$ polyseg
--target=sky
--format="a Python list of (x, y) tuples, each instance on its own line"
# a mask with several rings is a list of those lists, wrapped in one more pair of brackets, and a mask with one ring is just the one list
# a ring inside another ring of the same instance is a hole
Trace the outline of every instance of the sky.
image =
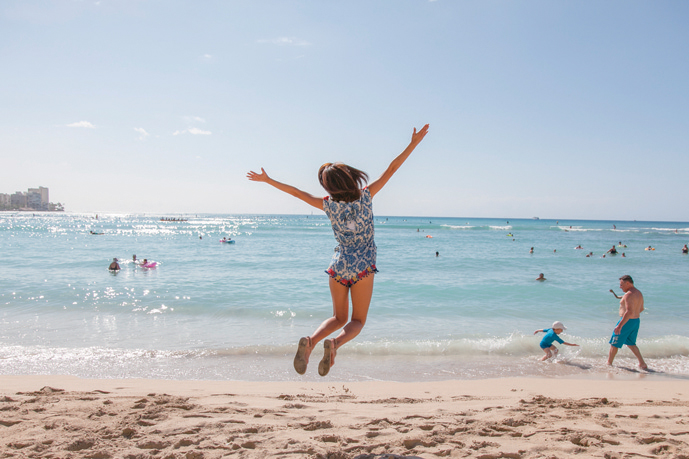
[(137, 213), (309, 214), (318, 210), (263, 183), (247, 181), (246, 172), (264, 167), (271, 177), (319, 196), (325, 194), (317, 180), (317, 169), (325, 162), (342, 161), (367, 172), (374, 180), (409, 143), (413, 128), (430, 123), (429, 134), (373, 202), (376, 215), (407, 216), (678, 221), (689, 222), (689, 1), (565, 0), (391, 0), (303, 1), (281, 0), (3, 0), (0, 4), (0, 194), (41, 186), (50, 188), (50, 201), (63, 203), (67, 211)]

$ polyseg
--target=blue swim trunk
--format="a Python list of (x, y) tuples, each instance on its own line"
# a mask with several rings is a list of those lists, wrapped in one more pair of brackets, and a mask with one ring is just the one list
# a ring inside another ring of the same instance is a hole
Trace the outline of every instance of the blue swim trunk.
[(636, 340), (640, 324), (640, 318), (635, 319), (629, 319), (623, 326), (621, 330), (619, 335), (613, 334), (609, 342), (613, 346), (617, 348), (621, 348), (625, 345), (630, 346), (636, 346)]

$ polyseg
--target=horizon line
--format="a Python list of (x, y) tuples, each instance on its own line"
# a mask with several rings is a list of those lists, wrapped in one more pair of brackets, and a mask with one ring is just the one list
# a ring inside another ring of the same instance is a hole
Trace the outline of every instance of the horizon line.
[[(29, 210), (0, 210), (0, 214), (5, 213), (16, 213), (20, 214), (33, 213), (56, 215), (132, 215), (158, 217), (165, 217), (201, 215), (205, 216), (214, 215), (241, 216), (278, 216), (291, 217), (298, 216), (327, 218), (326, 213), (320, 214), (290, 213), (283, 214), (277, 213), (233, 213), (211, 212), (181, 212), (177, 213), (167, 212), (128, 212), (106, 211), (71, 211), (67, 210), (59, 211)], [(689, 225), (689, 221), (673, 220), (643, 220), (635, 219), (631, 220), (619, 219), (611, 219), (561, 218), (515, 217), (483, 217), (451, 216), (381, 215), (374, 215), (374, 219), (387, 218), (408, 219), (406, 218), (423, 219), (449, 219), (490, 220), (504, 220), (508, 223), (510, 220), (529, 221), (549, 221), (558, 223), (561, 221), (573, 222), (574, 221), (580, 221), (620, 223), (652, 223), (656, 222), (661, 223), (681, 223)]]

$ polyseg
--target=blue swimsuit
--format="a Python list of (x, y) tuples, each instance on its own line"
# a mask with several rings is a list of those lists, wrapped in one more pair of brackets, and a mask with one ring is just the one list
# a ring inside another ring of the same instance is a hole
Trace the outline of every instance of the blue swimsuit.
[(553, 344), (554, 340), (561, 344), (565, 342), (557, 335), (553, 329), (544, 329), (543, 331), (546, 333), (540, 343), (540, 347), (543, 349), (549, 348)]
[(372, 198), (368, 188), (364, 188), (359, 199), (352, 202), (337, 202), (327, 197), (323, 199), (323, 209), (331, 222), (334, 234), (338, 244), (334, 251), (327, 273), (338, 282), (346, 286), (350, 286), (372, 273), (377, 272), (376, 265), (377, 248), (374, 241), (374, 227), (372, 207)]
[[(614, 347), (620, 348), (624, 345), (631, 346), (635, 346), (640, 324), (640, 318), (630, 319), (622, 326), (619, 336), (614, 333), (613, 334), (609, 342)], [(619, 324), (622, 319), (620, 319), (617, 324)]]

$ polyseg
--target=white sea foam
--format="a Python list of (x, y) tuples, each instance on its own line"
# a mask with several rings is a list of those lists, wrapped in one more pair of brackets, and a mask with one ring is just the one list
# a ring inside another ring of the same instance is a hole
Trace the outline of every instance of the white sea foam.
[[(635, 357), (625, 349), (620, 352), (612, 368), (606, 364), (606, 353), (584, 347), (576, 348), (561, 346), (557, 357), (542, 363), (543, 352), (531, 343), (513, 353), (507, 350), (508, 338), (502, 343), (487, 350), (483, 342), (402, 344), (389, 347), (379, 343), (374, 353), (367, 342), (344, 347), (338, 352), (338, 379), (353, 381), (358, 380), (396, 380), (405, 381), (491, 378), (511, 376), (583, 376), (604, 377), (608, 374), (629, 375), (639, 372)], [(195, 349), (172, 351), (141, 349), (77, 348), (59, 348), (8, 346), (0, 346), (0, 374), (71, 374), (86, 378), (131, 378), (257, 380), (303, 380), (290, 367), (295, 345), (275, 347), (265, 346), (250, 346), (234, 349)], [(638, 342), (653, 374), (669, 378), (689, 379), (689, 356), (678, 354), (658, 356), (648, 349), (648, 343)], [(306, 379), (319, 380), (314, 370)], [(316, 349), (314, 355), (317, 360), (322, 350)]]
[(470, 225), (452, 225), (442, 224), (441, 227), (447, 227), (445, 228), (456, 229), (460, 230), (473, 229), (477, 227)]

